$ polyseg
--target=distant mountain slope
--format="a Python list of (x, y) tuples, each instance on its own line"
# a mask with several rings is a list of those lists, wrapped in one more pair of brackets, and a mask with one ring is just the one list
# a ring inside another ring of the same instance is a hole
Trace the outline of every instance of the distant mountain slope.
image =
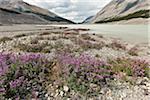
[(49, 23), (47, 21), (35, 15), (27, 14), (25, 14), (15, 11), (2, 8), (0, 8), (0, 23), (3, 24), (24, 24), (22, 23), (27, 24), (42, 24)]
[[(12, 16), (12, 18), (9, 20), (13, 20), (14, 21), (8, 21), (9, 22), (13, 22), (11, 23), (15, 22), (20, 23), (22, 22), (21, 21), (23, 21), (22, 24), (23, 23), (32, 23), (30, 22), (35, 23), (41, 23), (39, 22), (46, 23), (73, 23), (73, 22), (64, 18), (60, 17), (57, 15), (53, 13), (48, 10), (32, 5), (29, 4), (21, 0), (0, 0), (0, 7), (1, 9), (0, 18), (2, 18), (1, 21), (2, 19), (7, 21), (7, 19), (6, 18), (10, 16)], [(7, 12), (7, 13), (9, 16), (6, 15), (6, 10), (4, 14), (4, 9), (8, 10), (13, 11), (19, 12), (21, 17), (20, 18), (18, 17), (20, 16), (16, 15), (14, 16), (14, 13), (11, 13)], [(18, 20), (19, 21), (14, 20), (17, 19), (15, 18), (14, 17), (17, 16)], [(27, 19), (28, 16), (28, 18), (29, 20), (24, 21), (23, 20)], [(3, 14), (3, 16), (5, 15), (6, 17), (2, 17)], [(31, 21), (32, 22), (28, 21), (31, 20)], [(30, 18), (32, 19), (30, 19), (29, 18)], [(4, 24), (4, 21), (3, 22)], [(36, 21), (38, 22), (35, 22)]]
[(92, 18), (95, 16), (91, 16), (87, 18), (81, 23), (88, 23), (92, 21)]
[(100, 12), (98, 12), (96, 16), (95, 15), (91, 22), (92, 23), (100, 23), (115, 22), (125, 20), (129, 20), (137, 18), (143, 18), (143, 20), (147, 18), (149, 18), (150, 9), (149, 8), (149, 4), (150, 0), (112, 0), (109, 4), (104, 7)]

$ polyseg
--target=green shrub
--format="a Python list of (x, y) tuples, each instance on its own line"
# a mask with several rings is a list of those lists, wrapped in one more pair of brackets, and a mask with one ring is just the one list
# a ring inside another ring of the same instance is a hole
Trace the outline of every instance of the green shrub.
[(14, 38), (19, 38), (27, 36), (26, 34), (18, 34), (20, 35), (15, 35)]
[(44, 32), (40, 34), (41, 36), (44, 35), (50, 35), (52, 33), (48, 32)]
[(7, 40), (8, 41), (14, 40), (12, 38), (8, 37), (4, 37), (0, 39), (0, 42), (4, 42), (4, 44)]
[(148, 62), (144, 61), (146, 60), (136, 59), (131, 59), (121, 58), (123, 59), (118, 58), (117, 60), (114, 60), (110, 62), (112, 64), (112, 68), (111, 68), (113, 72), (117, 73), (121, 73), (120, 72), (125, 74), (126, 76), (139, 77), (145, 77), (143, 76), (148, 77), (149, 77), (149, 72), (150, 70)]

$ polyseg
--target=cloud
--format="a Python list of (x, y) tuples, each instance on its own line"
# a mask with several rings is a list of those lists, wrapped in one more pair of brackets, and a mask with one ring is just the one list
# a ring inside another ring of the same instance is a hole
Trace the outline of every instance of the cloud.
[(112, 0), (91, 0), (93, 1), (89, 0), (24, 0), (24, 1), (34, 5), (40, 6), (40, 7), (48, 9), (53, 12), (63, 17), (77, 22), (81, 22), (82, 21), (86, 18), (92, 15), (94, 15), (108, 3)]

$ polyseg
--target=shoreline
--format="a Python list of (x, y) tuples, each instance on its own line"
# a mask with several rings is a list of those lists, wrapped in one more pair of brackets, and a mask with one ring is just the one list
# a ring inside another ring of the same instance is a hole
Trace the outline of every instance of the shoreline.
[(72, 28), (74, 27), (70, 28), (68, 25), (68, 27), (60, 25), (55, 26), (51, 25), (44, 26), (42, 25), (30, 25), (32, 26), (28, 25), (18, 25), (18, 28), (15, 24), (12, 28), (12, 26), (4, 26), (0, 27), (0, 38), (4, 38), (6, 37), (10, 38), (9, 37), (13, 39), (14, 38), (18, 36), (21, 36), (18, 38), (22, 38), (21, 35), (23, 35), (23, 37), (30, 37), (30, 36), (32, 37), (37, 36), (43, 33), (55, 33), (53, 34), (57, 33), (58, 34), (59, 32), (65, 34), (63, 35), (75, 34), (80, 35), (84, 34), (89, 36), (89, 38), (93, 37), (98, 40), (94, 42), (98, 42), (99, 41), (97, 37), (104, 37), (100, 39), (102, 39), (106, 42), (108, 39), (109, 41), (110, 42), (114, 42), (112, 41), (121, 42), (118, 44), (126, 46), (125, 48), (132, 49), (130, 48), (136, 46), (140, 48), (145, 48), (145, 47), (150, 50), (150, 46), (149, 43), (132, 43), (128, 41), (126, 41), (120, 38), (114, 36), (114, 37), (109, 36), (109, 35), (93, 33), (91, 30), (92, 29), (82, 28), (84, 27), (78, 28)]
[[(136, 44), (143, 43), (148, 43), (150, 39), (149, 34), (150, 34), (149, 32), (150, 28), (146, 25), (121, 25), (113, 24), (115, 25), (107, 24), (82, 24), (84, 25), (80, 24), (78, 25), (68, 25), (69, 28), (83, 28), (90, 29), (89, 33), (94, 33), (103, 35), (107, 37), (118, 38), (124, 41), (128, 42), (132, 44), (132, 43)], [(67, 25), (52, 25), (55, 26), (62, 27), (66, 27)]]
[[(118, 28), (123, 28), (124, 26), (127, 27), (128, 25), (121, 25), (117, 26), (119, 25), (114, 25), (114, 27), (110, 27), (111, 26), (106, 24), (102, 25), (103, 24), (98, 25), (98, 27), (103, 27), (99, 29), (101, 30), (97, 29), (99, 28), (93, 28), (93, 27), (97, 27), (97, 26), (95, 23), (93, 26), (93, 24), (83, 25), (77, 24), (79, 25), (18, 25), (4, 26), (0, 26), (0, 37), (5, 36), (9, 36), (9, 35), (11, 36), (17, 34), (24, 34), (33, 33), (44, 32), (48, 32), (52, 30), (54, 29), (52, 28), (59, 27), (65, 27), (63, 28), (67, 27), (71, 29), (80, 29), (78, 28), (87, 29), (91, 29), (88, 31), (82, 33), (94, 33), (102, 35), (108, 37), (116, 38), (117, 40), (117, 38), (130, 43), (132, 44), (132, 43), (136, 44), (143, 43), (148, 43), (150, 39), (149, 34), (149, 28), (147, 27), (139, 29), (140, 28), (139, 27), (144, 27), (140, 25), (137, 25), (137, 26), (140, 26), (138, 27), (135, 28), (138, 28), (138, 31), (135, 31), (135, 33), (132, 28), (130, 28), (131, 27), (135, 27), (136, 26), (136, 25), (129, 25), (130, 31), (131, 30), (133, 31), (129, 32), (126, 32), (126, 28), (125, 27), (125, 31), (121, 30), (116, 31), (118, 26)], [(144, 35), (142, 36), (138, 34), (142, 34), (138, 32), (140, 32), (140, 31), (144, 33)], [(114, 31), (108, 31), (109, 28), (112, 30), (111, 28), (114, 28)], [(107, 30), (107, 31), (104, 31), (104, 29)], [(135, 41), (135, 37), (136, 35), (136, 39)], [(122, 33), (123, 35), (119, 34)], [(90, 26), (92, 25), (92, 27)], [(145, 31), (142, 31), (143, 30)], [(136, 34), (133, 34), (134, 33)]]

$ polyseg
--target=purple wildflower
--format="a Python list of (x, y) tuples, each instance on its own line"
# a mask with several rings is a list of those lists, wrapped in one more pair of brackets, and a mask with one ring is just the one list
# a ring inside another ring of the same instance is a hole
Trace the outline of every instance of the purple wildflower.
[(5, 93), (6, 92), (5, 88), (0, 88), (0, 93)]
[(15, 79), (15, 80), (10, 82), (10, 86), (11, 88), (15, 88), (21, 85), (24, 79), (24, 77), (19, 77), (19, 79)]
[(20, 100), (20, 97), (19, 96), (14, 99), (16, 100)]
[[(100, 77), (96, 79), (103, 79), (105, 74), (105, 76), (109, 76), (109, 73), (113, 72), (109, 69), (103, 68), (105, 66), (110, 66), (107, 62), (100, 59), (95, 58), (90, 56), (87, 54), (82, 54), (78, 56), (74, 56), (70, 54), (62, 54), (64, 55), (59, 55), (59, 58), (58, 58), (60, 62), (64, 67), (63, 68), (64, 73), (68, 73), (67, 74), (73, 71), (73, 73), (77, 73), (77, 77), (81, 78), (81, 79), (85, 78), (89, 80), (90, 79), (94, 80), (95, 77)], [(65, 69), (70, 69), (70, 68), (74, 70), (69, 71), (71, 70), (68, 70), (68, 72), (66, 72), (67, 70)]]

